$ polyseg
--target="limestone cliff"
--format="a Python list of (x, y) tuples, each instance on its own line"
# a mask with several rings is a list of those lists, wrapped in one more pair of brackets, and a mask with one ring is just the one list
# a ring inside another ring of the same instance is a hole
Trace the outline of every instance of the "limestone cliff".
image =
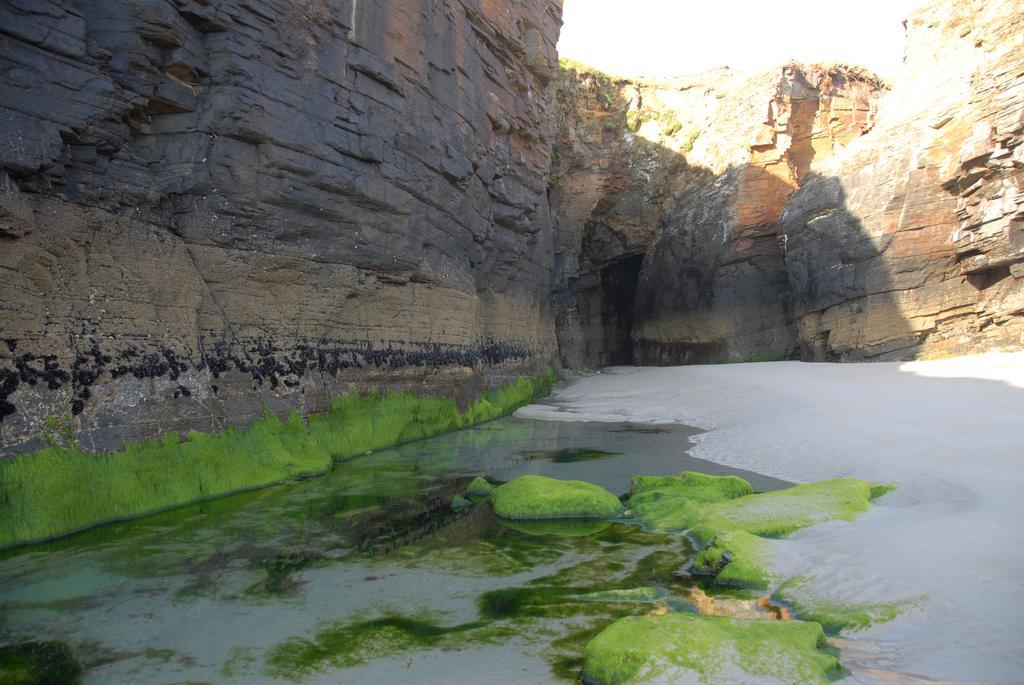
[(558, 0), (415, 2), (291, 0), (170, 1), (8, 0), (0, 4), (0, 326), (0, 447), (9, 452), (35, 448), (47, 420), (69, 418), (81, 444), (93, 450), (172, 430), (216, 430), (272, 410), (322, 411), (332, 394), (356, 388), (410, 387), (465, 398), (518, 374), (532, 372), (554, 359), (555, 341), (548, 300), (551, 278), (552, 230), (546, 191), (550, 143), (550, 89), (561, 10)]

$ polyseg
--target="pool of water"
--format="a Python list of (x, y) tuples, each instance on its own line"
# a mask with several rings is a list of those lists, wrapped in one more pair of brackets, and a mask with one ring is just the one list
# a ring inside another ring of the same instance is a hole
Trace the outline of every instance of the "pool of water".
[(684, 537), (645, 532), (627, 522), (503, 523), (483, 503), (456, 512), (450, 504), (475, 475), (484, 475), (495, 483), (528, 473), (586, 480), (623, 494), (633, 474), (674, 474), (686, 469), (743, 475), (760, 491), (786, 486), (782, 481), (724, 468), (686, 455), (690, 437), (699, 431), (682, 426), (544, 422), (510, 418), (346, 461), (323, 477), (229, 497), (128, 522), (110, 524), (62, 540), (0, 553), (0, 646), (32, 641), (64, 641), (85, 669), (84, 683), (215, 683), (462, 682), (494, 683), (566, 681), (576, 678), (585, 641), (617, 617), (660, 609), (695, 610), (685, 599), (691, 584), (675, 575), (691, 551)]

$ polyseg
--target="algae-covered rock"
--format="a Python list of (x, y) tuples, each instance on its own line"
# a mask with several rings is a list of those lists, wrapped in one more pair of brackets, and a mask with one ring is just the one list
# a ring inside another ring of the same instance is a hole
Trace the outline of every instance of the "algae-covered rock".
[(779, 580), (770, 569), (770, 542), (764, 538), (779, 538), (805, 527), (831, 520), (851, 520), (870, 507), (870, 500), (879, 491), (864, 481), (852, 478), (835, 479), (753, 495), (748, 482), (736, 477), (719, 477), (690, 472), (673, 477), (638, 477), (633, 479), (628, 504), (633, 516), (648, 529), (663, 531), (686, 531), (701, 549), (689, 569), (692, 575), (711, 577), (719, 584), (760, 589), (766, 589)]
[(645, 586), (641, 587), (622, 589), (614, 589), (592, 592), (580, 595), (578, 599), (582, 601), (593, 602), (613, 602), (646, 603), (654, 602), (662, 599), (666, 596), (665, 592), (653, 587)]
[[(753, 490), (749, 482), (737, 476), (715, 476), (686, 470), (677, 476), (637, 476), (630, 480), (630, 495), (632, 499), (646, 492), (667, 492), (678, 495), (683, 495), (692, 500), (702, 502), (722, 501), (752, 494)], [(652, 499), (658, 498), (656, 493)]]
[(597, 534), (613, 525), (611, 521), (600, 519), (581, 519), (577, 519), (505, 520), (503, 524), (512, 529), (525, 534), (536, 537), (547, 536), (568, 537), (572, 538), (581, 537), (587, 537)]
[(0, 647), (0, 683), (7, 685), (76, 685), (81, 682), (83, 670), (68, 645), (58, 641), (37, 641), (4, 646)]
[(723, 531), (742, 531), (766, 537), (782, 537), (802, 528), (829, 520), (851, 520), (870, 506), (871, 485), (865, 481), (849, 478), (829, 480), (756, 495), (736, 496), (737, 490), (720, 486), (692, 485), (681, 476), (676, 483), (670, 480), (641, 490), (630, 498), (629, 505), (635, 518), (649, 528), (666, 531), (700, 529), (714, 534)]
[(659, 681), (689, 681), (695, 677), (702, 683), (724, 683), (755, 679), (797, 685), (826, 684), (841, 671), (838, 659), (822, 650), (826, 640), (819, 624), (800, 621), (754, 621), (715, 616), (671, 613), (660, 616), (627, 617), (616, 621), (590, 641), (586, 647), (583, 673), (585, 682), (613, 685)]
[(460, 495), (455, 495), (450, 504), (450, 508), (454, 511), (460, 511), (473, 506), (474, 503), (468, 499)]
[(526, 475), (495, 488), (491, 496), (491, 501), (498, 516), (511, 519), (596, 518), (616, 516), (625, 508), (616, 496), (599, 486), (581, 481), (556, 479), (534, 475)]
[(777, 588), (772, 597), (791, 606), (796, 613), (803, 618), (818, 622), (827, 633), (865, 629), (874, 624), (883, 623), (893, 620), (900, 615), (917, 607), (927, 599), (923, 596), (895, 602), (842, 602), (827, 598), (814, 588), (809, 577), (798, 576), (788, 580)]
[(469, 496), (485, 497), (491, 494), (494, 488), (487, 480), (482, 477), (478, 476), (468, 485), (464, 493)]
[(778, 578), (770, 569), (769, 541), (742, 531), (727, 531), (718, 534), (713, 541), (698, 553), (694, 559), (691, 571), (692, 575), (712, 577), (719, 584), (755, 589), (766, 589)]

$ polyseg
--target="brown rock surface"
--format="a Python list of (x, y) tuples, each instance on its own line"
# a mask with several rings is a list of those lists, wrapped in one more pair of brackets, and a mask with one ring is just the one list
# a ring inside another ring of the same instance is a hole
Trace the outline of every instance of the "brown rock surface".
[(0, 361), (0, 446), (6, 453), (34, 448), (46, 418), (72, 416), (83, 446), (99, 449), (173, 429), (216, 429), (253, 418), (266, 406), (275, 411), (324, 409), (329, 395), (354, 388), (410, 388), (465, 397), (551, 362), (556, 345), (548, 302), (552, 240), (547, 188), (551, 81), (561, 4), (553, 0), (514, 3), (468, 0), (443, 4), (360, 1), (103, 2), (95, 0), (17, 0), (0, 4), (0, 136)]
[(883, 89), (877, 78), (861, 70), (841, 67), (792, 65), (747, 79), (724, 70), (693, 77), (654, 82), (618, 79), (578, 68), (564, 70), (558, 93), (560, 128), (556, 140), (552, 200), (557, 216), (555, 312), (562, 362), (570, 366), (600, 366), (611, 363), (679, 363), (733, 359), (766, 354), (780, 356), (795, 348), (795, 333), (788, 309), (788, 284), (777, 234), (777, 218), (813, 160), (832, 154), (872, 127), (875, 101)]
[(966, 353), (1024, 346), (1024, 81), (1024, 15), (1017, 0), (993, 2), (938, 2), (908, 20), (906, 61), (903, 74), (882, 104), (877, 128), (824, 166), (795, 194), (782, 219), (787, 268), (794, 296), (793, 311), (805, 357), (820, 359), (879, 359)]

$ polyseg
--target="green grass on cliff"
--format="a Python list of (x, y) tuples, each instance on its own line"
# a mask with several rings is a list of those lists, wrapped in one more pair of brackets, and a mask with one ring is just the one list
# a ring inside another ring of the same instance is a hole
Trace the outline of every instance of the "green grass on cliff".
[(157, 439), (128, 443), (122, 450), (96, 454), (86, 452), (78, 446), (52, 446), (35, 453), (0, 462), (0, 548), (51, 538), (110, 521), (130, 518), (176, 506), (326, 472), (336, 460), (446, 432), (503, 416), (550, 391), (555, 376), (550, 372), (490, 391), (461, 413), (452, 398), (421, 396), (406, 392), (378, 395), (349, 394), (335, 397), (329, 412), (312, 415), (305, 421), (295, 412), (284, 420), (269, 412), (246, 427), (229, 429), (219, 434), (189, 433), (183, 441), (176, 431)]

